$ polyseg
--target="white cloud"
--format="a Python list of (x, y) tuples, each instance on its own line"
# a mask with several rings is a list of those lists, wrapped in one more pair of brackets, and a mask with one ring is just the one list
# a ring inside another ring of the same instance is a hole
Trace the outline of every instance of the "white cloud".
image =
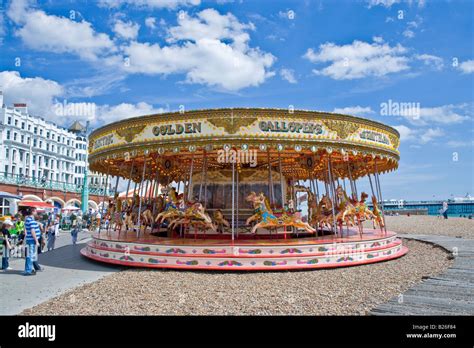
[(353, 106), (349, 106), (349, 107), (340, 108), (336, 108), (332, 111), (335, 113), (351, 115), (359, 115), (361, 116), (369, 114), (373, 114), (375, 112), (370, 108), (372, 107)]
[(280, 74), (281, 78), (287, 81), (292, 84), (296, 84), (298, 82), (294, 74), (294, 70), (284, 68), (280, 70)]
[(156, 18), (152, 17), (147, 17), (145, 20), (145, 24), (148, 28), (153, 29), (157, 28), (156, 27)]
[(182, 73), (186, 74), (186, 82), (220, 87), (229, 90), (237, 90), (250, 86), (256, 86), (262, 83), (268, 78), (275, 74), (269, 70), (276, 58), (269, 53), (262, 52), (259, 48), (252, 48), (248, 46), (249, 36), (246, 30), (253, 29), (253, 25), (240, 23), (232, 14), (222, 15), (211, 8), (200, 12), (193, 18), (186, 14), (179, 16), (178, 26), (168, 29), (168, 46), (162, 46), (156, 44), (133, 42), (128, 46), (123, 48), (125, 53), (130, 59), (130, 66), (126, 70), (131, 73), (156, 74), (166, 74)]
[(174, 43), (180, 41), (192, 41), (196, 42), (203, 39), (210, 40), (222, 40), (227, 39), (233, 41), (232, 45), (237, 48), (244, 49), (250, 38), (246, 30), (255, 30), (253, 23), (246, 24), (240, 23), (236, 17), (230, 13), (223, 15), (213, 9), (206, 9), (196, 14), (195, 18), (191, 17), (185, 12), (178, 16), (178, 26), (172, 27), (168, 30), (169, 37), (166, 39), (170, 43)]
[(196, 6), (200, 4), (202, 0), (99, 0), (99, 6), (103, 7), (112, 8), (118, 8), (123, 5), (127, 5), (132, 6), (139, 8), (152, 9), (175, 9), (179, 7), (186, 6)]
[(455, 148), (462, 147), (473, 147), (474, 145), (474, 140), (467, 141), (463, 141), (453, 140), (451, 141), (449, 141), (445, 144), (449, 147)]
[(415, 37), (415, 30), (418, 29), (423, 22), (423, 18), (418, 15), (416, 15), (415, 20), (411, 21), (408, 22), (405, 31), (402, 33), (405, 37), (410, 39)]
[(404, 36), (407, 38), (411, 38), (415, 37), (415, 33), (411, 30), (410, 29), (406, 29), (403, 33), (403, 37)]
[(15, 30), (15, 35), (21, 38), (25, 45), (32, 49), (43, 51), (51, 51), (57, 53), (70, 53), (75, 54), (84, 59), (96, 60), (98, 55), (115, 50), (114, 44), (107, 34), (100, 33), (96, 33), (92, 27), (91, 23), (84, 21), (76, 22), (64, 17), (49, 15), (42, 11), (32, 9), (27, 7), (28, 2), (17, 0), (12, 2), (7, 13), (10, 19), (21, 27)]
[(134, 40), (137, 38), (140, 25), (131, 21), (125, 22), (119, 19), (117, 19), (114, 24), (113, 29), (114, 32), (120, 37), (126, 40)]
[(392, 47), (386, 43), (382, 43), (378, 37), (377, 41), (372, 44), (356, 40), (351, 44), (339, 46), (333, 43), (326, 43), (319, 46), (319, 51), (317, 52), (310, 48), (303, 57), (314, 63), (328, 63), (330, 65), (320, 70), (314, 69), (314, 74), (327, 76), (337, 80), (365, 78), (363, 77), (374, 76), (380, 77), (392, 73), (403, 71), (409, 69), (407, 57), (403, 55), (408, 50), (399, 44)]
[(411, 140), (415, 138), (416, 133), (417, 132), (412, 129), (404, 125), (400, 125), (398, 126), (394, 126), (394, 127), (400, 134), (400, 140), (401, 142)]
[(411, 124), (418, 125), (422, 125), (441, 124), (445, 125), (452, 124), (458, 124), (470, 119), (470, 114), (472, 114), (472, 105), (466, 103), (455, 105), (452, 104), (435, 107), (419, 108), (419, 115), (416, 115), (412, 112), (401, 109), (400, 115), (408, 120)]
[(117, 121), (123, 119), (145, 115), (162, 113), (167, 111), (169, 111), (163, 108), (156, 108), (149, 104), (144, 102), (140, 102), (136, 104), (124, 103), (112, 106), (108, 105), (102, 105), (97, 107), (97, 113), (96, 118), (94, 122), (102, 124), (103, 123), (107, 124), (111, 122)]
[(432, 55), (426, 54), (422, 54), (420, 55), (414, 55), (415, 59), (421, 60), (425, 65), (432, 67), (437, 70), (441, 70), (444, 66), (443, 59), (439, 57)]
[(469, 60), (462, 62), (458, 67), (458, 69), (462, 71), (465, 74), (469, 74), (474, 72), (474, 60)]
[(400, 141), (402, 142), (409, 141), (413, 141), (421, 144), (425, 144), (430, 142), (437, 138), (438, 138), (444, 135), (444, 132), (440, 128), (416, 129), (410, 128), (404, 125), (394, 126), (400, 134)]
[(21, 77), (19, 72), (15, 71), (4, 71), (0, 73), (0, 88), (3, 92), (5, 100), (5, 104), (10, 105), (14, 103), (26, 103), (30, 112), (32, 114), (44, 117), (48, 117), (52, 115), (52, 106), (56, 99), (64, 94), (64, 87), (55, 81), (44, 79), (40, 77)]
[(444, 132), (439, 128), (434, 128), (436, 129), (430, 128), (429, 127), (420, 137), (420, 142), (423, 144), (425, 144), (439, 137), (444, 135)]
[(375, 6), (382, 6), (388, 8), (390, 8), (392, 5), (397, 4), (402, 2), (406, 2), (410, 6), (415, 3), (416, 4), (421, 8), (425, 6), (425, 4), (426, 0), (376, 0), (365, 0), (368, 4), (369, 8)]
[[(167, 29), (167, 45), (152, 44), (147, 42), (143, 43), (135, 41), (139, 26), (130, 22), (125, 23), (116, 16), (114, 31), (121, 36), (132, 41), (117, 47), (107, 34), (95, 32), (89, 22), (75, 22), (63, 17), (51, 16), (43, 12), (28, 7), (28, 3), (22, 0), (16, 0), (11, 3), (8, 13), (9, 17), (20, 27), (16, 32), (29, 48), (57, 53), (69, 53), (74, 54), (85, 60), (94, 61), (100, 59), (102, 67), (116, 69), (118, 73), (139, 73), (151, 75), (185, 74), (187, 83), (197, 83), (233, 91), (250, 86), (257, 86), (276, 73), (269, 70), (276, 59), (272, 54), (261, 51), (258, 47), (249, 47), (250, 38), (248, 31), (256, 29), (252, 23), (242, 23), (231, 13), (223, 15), (213, 9), (206, 9), (193, 16), (181, 11), (178, 15), (178, 25)], [(146, 6), (168, 6), (172, 1), (150, 2)], [(145, 6), (145, 1), (133, 1), (136, 6)], [(198, 1), (187, 1), (188, 4), (196, 4)]]

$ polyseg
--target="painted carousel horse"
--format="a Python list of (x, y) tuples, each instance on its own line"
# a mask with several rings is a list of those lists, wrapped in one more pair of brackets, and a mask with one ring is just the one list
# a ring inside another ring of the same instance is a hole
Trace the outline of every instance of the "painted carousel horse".
[(252, 222), (261, 220), (261, 211), (257, 208), (259, 208), (259, 204), (257, 202), (256, 198), (257, 196), (255, 192), (253, 190), (246, 198), (247, 201), (252, 203), (253, 205), (254, 210), (254, 214), (247, 219), (246, 221), (246, 225), (249, 226)]
[(121, 200), (117, 198), (116, 203), (116, 208), (114, 214), (114, 230), (115, 232), (118, 228), (119, 234), (121, 230), (123, 225), (123, 211), (122, 200)]
[(155, 222), (160, 223), (166, 220), (171, 220), (179, 217), (183, 215), (183, 212), (178, 209), (178, 200), (176, 196), (175, 188), (171, 188), (167, 190), (168, 192), (167, 196), (165, 200), (165, 205), (163, 211), (158, 214), (155, 219)]
[(205, 211), (204, 206), (200, 203), (194, 203), (190, 208), (186, 209), (182, 216), (174, 218), (169, 224), (169, 228), (172, 229), (182, 225), (189, 225), (200, 228), (205, 229), (209, 229), (216, 233), (216, 227), (213, 223), (211, 218)]
[(323, 194), (321, 199), (316, 208), (314, 213), (312, 215), (311, 219), (311, 223), (321, 229), (325, 228), (323, 227), (331, 228), (333, 221), (333, 213), (332, 209), (333, 205), (331, 200), (327, 195)]
[(151, 230), (153, 227), (154, 220), (151, 207), (150, 205), (147, 205), (145, 210), (142, 212), (141, 217), (141, 223), (144, 227), (144, 231), (146, 232), (147, 227), (150, 227)]
[(133, 215), (132, 211), (132, 207), (131, 206), (126, 209), (124, 223), (126, 228), (126, 232), (128, 232), (128, 230), (133, 229), (134, 225)]
[(373, 212), (372, 210), (373, 218), (372, 220), (373, 224), (373, 228), (376, 229), (376, 226), (377, 224), (380, 229), (382, 232), (385, 226), (382, 215), (378, 207), (377, 200), (375, 196), (372, 196)]
[(362, 192), (360, 201), (358, 201), (355, 205), (355, 219), (356, 217), (360, 237), (362, 237), (363, 233), (363, 222), (368, 219), (373, 219), (376, 217), (375, 216), (372, 212), (367, 206), (365, 202), (365, 201), (368, 196), (365, 192)]
[(228, 228), (230, 227), (230, 225), (228, 221), (225, 218), (221, 210), (219, 209), (218, 209), (214, 211), (213, 217), (215, 225), (219, 228), (218, 229), (221, 233), (223, 232), (223, 228), (224, 226)]
[(252, 227), (251, 233), (256, 233), (258, 228), (267, 228), (288, 226), (292, 226), (304, 229), (308, 232), (313, 233), (317, 231), (307, 223), (304, 222), (300, 219), (290, 215), (285, 214), (279, 218), (275, 216), (269, 206), (268, 202), (263, 193), (256, 195), (255, 192), (251, 192), (247, 197), (246, 200), (252, 202), (257, 211), (254, 216), (258, 214), (261, 216), (260, 220), (257, 224)]
[(346, 193), (341, 186), (337, 186), (336, 193), (339, 204), (337, 208), (336, 223), (339, 228), (341, 237), (343, 234), (343, 224), (345, 223), (347, 228), (356, 224), (354, 219), (356, 211), (355, 209), (354, 202), (348, 197)]

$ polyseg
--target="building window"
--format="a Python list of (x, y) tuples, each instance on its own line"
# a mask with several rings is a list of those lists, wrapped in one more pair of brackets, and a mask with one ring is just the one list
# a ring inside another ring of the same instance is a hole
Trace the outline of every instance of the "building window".
[(22, 128), (24, 131), (25, 127), (25, 122), (22, 122), (21, 126), (21, 130)]
[(18, 121), (16, 118), (14, 121), (14, 125), (17, 126), (18, 126)]
[(6, 136), (7, 140), (10, 140), (11, 135), (10, 134), (10, 130), (7, 130), (7, 132)]
[(37, 134), (38, 128), (36, 127), (34, 127), (34, 134)]
[(5, 156), (8, 160), (9, 156), (9, 151), (8, 147), (5, 151)]
[(21, 135), (21, 143), (24, 143), (25, 136), (23, 135)]
[(12, 118), (10, 117), (8, 117), (8, 122), (7, 120), (8, 125), (11, 125)]
[(39, 146), (40, 150), (42, 147), (42, 142), (40, 139)]
[(37, 147), (37, 139), (33, 139), (33, 146), (36, 147)]
[(33, 155), (32, 159), (32, 163), (35, 164), (36, 162), (36, 155)]
[(13, 140), (16, 141), (17, 139), (17, 134), (15, 131), (13, 135)]
[(5, 165), (5, 169), (4, 174), (5, 176), (9, 176), (8, 175), (9, 166), (7, 165)]
[(49, 130), (46, 134), (47, 139), (49, 139), (50, 138), (50, 134)]
[(31, 131), (31, 126), (30, 123), (27, 127), (28, 131)]
[(10, 204), (9, 200), (8, 200), (4, 198), (0, 198), (0, 215), (4, 216), (6, 215), (10, 215)]
[(40, 135), (44, 134), (43, 133), (43, 129), (40, 129)]

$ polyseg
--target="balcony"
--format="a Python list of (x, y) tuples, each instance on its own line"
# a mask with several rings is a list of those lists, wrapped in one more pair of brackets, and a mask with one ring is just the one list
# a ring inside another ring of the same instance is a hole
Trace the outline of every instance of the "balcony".
[[(23, 175), (14, 174), (0, 173), (0, 183), (20, 186), (31, 187), (40, 189), (53, 190), (67, 192), (82, 193), (82, 187), (78, 187), (77, 185), (60, 181), (49, 180), (44, 177), (43, 178), (31, 177)], [(104, 195), (104, 187), (100, 187), (95, 185), (89, 188), (89, 194), (96, 195)], [(105, 195), (110, 195), (112, 190), (106, 189)]]

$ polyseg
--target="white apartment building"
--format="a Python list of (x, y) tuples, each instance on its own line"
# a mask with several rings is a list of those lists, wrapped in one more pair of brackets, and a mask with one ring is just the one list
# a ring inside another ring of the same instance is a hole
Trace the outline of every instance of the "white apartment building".
[[(11, 107), (7, 107), (4, 103), (2, 91), (0, 92), (0, 176), (32, 179), (41, 182), (51, 182), (71, 184), (78, 188), (83, 187), (84, 179), (84, 174), (88, 165), (87, 153), (88, 142), (84, 127), (77, 122), (71, 126), (71, 130), (59, 126), (52, 122), (47, 121), (43, 118), (30, 115), (26, 104), (15, 104)], [(95, 188), (103, 188), (106, 182), (106, 176), (88, 172), (90, 187)]]

